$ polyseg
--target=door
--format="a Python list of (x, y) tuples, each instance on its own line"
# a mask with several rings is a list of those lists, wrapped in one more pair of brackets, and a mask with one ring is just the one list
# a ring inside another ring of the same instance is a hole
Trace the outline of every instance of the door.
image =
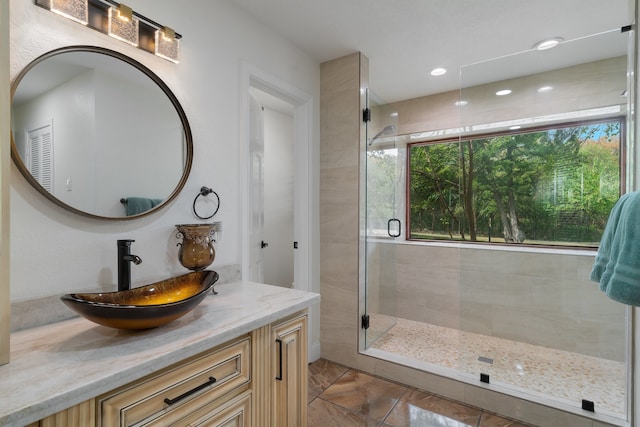
[(49, 123), (25, 131), (27, 139), (25, 146), (26, 155), (25, 157), (27, 166), (32, 175), (44, 189), (53, 194), (53, 144), (52, 121), (47, 122)]
[(250, 204), (249, 243), (250, 247), (249, 266), (249, 280), (263, 283), (264, 277), (262, 250), (267, 246), (264, 240), (264, 124), (263, 111), (261, 106), (254, 97), (250, 93), (250, 111), (249, 118), (250, 122), (249, 137), (249, 141), (250, 169), (249, 173), (250, 187)]
[(288, 102), (255, 88), (251, 88), (252, 108), (250, 109), (251, 135), (251, 197), (252, 211), (251, 264), (255, 273), (251, 279), (268, 284), (292, 288), (294, 282), (295, 216), (295, 175), (294, 154), (295, 150), (294, 123), (294, 106)]
[(362, 319), (364, 331), (364, 350), (368, 348), (394, 325), (397, 313), (396, 300), (396, 240), (402, 238), (404, 232), (402, 224), (404, 200), (402, 180), (404, 167), (404, 155), (397, 145), (397, 115), (390, 106), (372, 92), (367, 90), (364, 117), (366, 128), (366, 139), (363, 143), (366, 151), (366, 189), (364, 193), (366, 230), (365, 243), (365, 312)]
[(263, 282), (267, 284), (288, 287), (292, 287), (294, 280), (295, 203), (295, 151), (296, 142), (294, 132), (294, 106), (280, 98), (262, 91), (252, 88), (251, 93), (262, 108), (264, 152), (263, 161), (263, 198), (264, 202), (263, 227), (263, 238), (266, 245), (262, 252)]

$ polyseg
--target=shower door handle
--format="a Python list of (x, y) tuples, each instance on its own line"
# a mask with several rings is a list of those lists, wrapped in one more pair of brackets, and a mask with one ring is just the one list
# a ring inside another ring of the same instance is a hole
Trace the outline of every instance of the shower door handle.
[[(387, 231), (389, 236), (393, 238), (400, 237), (401, 233), (401, 222), (399, 219), (393, 218), (388, 220)], [(397, 225), (397, 231), (396, 233), (392, 233), (392, 223)]]

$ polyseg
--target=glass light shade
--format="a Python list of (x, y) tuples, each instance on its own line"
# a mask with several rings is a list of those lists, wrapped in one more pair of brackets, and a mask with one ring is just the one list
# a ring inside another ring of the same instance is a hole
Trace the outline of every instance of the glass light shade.
[(88, 23), (88, 4), (87, 0), (50, 0), (50, 10), (60, 15), (85, 25)]
[(155, 35), (155, 54), (160, 57), (166, 59), (175, 63), (179, 63), (179, 40), (175, 36), (175, 32), (169, 29), (165, 29), (161, 30), (156, 30)]
[(125, 19), (120, 15), (120, 11), (117, 8), (109, 7), (108, 26), (108, 33), (110, 36), (130, 44), (137, 47), (139, 43), (139, 19), (132, 17)]

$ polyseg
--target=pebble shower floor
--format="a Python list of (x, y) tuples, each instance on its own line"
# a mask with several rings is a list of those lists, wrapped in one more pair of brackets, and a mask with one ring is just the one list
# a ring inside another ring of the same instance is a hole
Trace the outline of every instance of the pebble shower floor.
[(625, 406), (626, 372), (624, 363), (570, 352), (547, 348), (515, 341), (462, 331), (455, 329), (379, 315), (371, 315), (373, 325), (394, 325), (387, 331), (368, 331), (368, 336), (375, 340), (370, 347), (399, 356), (476, 375), (484, 373), (489, 375), (492, 382), (497, 381), (538, 396), (550, 396), (561, 402), (580, 406), (583, 398), (594, 402), (596, 411), (620, 418), (625, 418)]

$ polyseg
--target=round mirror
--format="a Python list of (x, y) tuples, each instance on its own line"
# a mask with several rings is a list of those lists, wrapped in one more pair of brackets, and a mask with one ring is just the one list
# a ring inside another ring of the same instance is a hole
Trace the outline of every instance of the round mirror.
[(37, 58), (18, 75), (13, 84), (11, 117), (12, 137), (12, 158), (23, 175), (45, 197), (67, 210), (89, 217), (113, 220), (138, 218), (158, 210), (175, 198), (183, 187), (190, 172), (193, 154), (192, 136), (186, 116), (176, 97), (162, 80), (142, 64), (117, 52), (102, 48), (85, 46), (73, 46), (52, 51)]

